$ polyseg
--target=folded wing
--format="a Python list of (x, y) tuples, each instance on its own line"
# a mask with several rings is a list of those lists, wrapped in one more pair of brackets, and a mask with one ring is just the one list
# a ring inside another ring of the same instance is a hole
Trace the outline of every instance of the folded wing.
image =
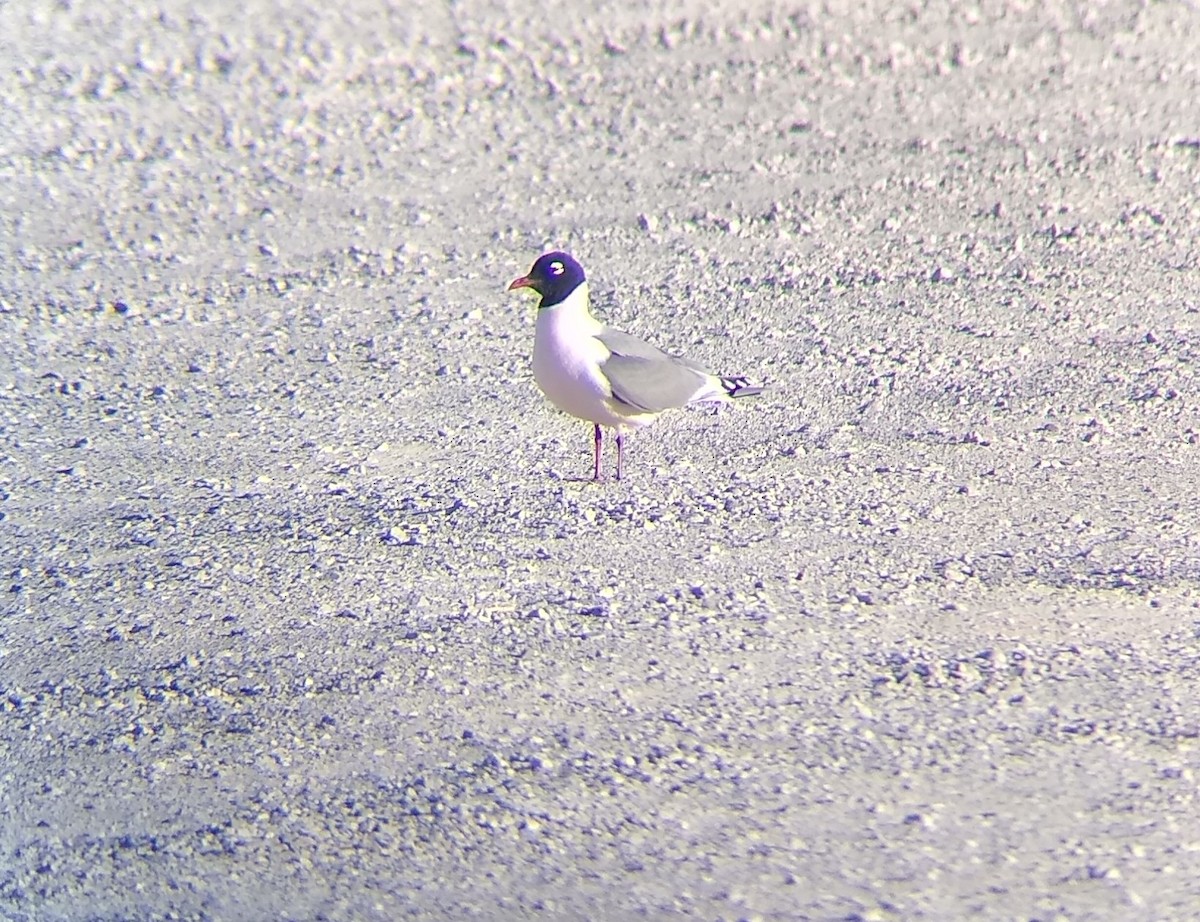
[(611, 385), (613, 398), (639, 411), (653, 413), (684, 406), (712, 388), (712, 376), (700, 365), (690, 360), (674, 357), (630, 334), (607, 327), (596, 337), (610, 352), (609, 357), (601, 362), (601, 370)]

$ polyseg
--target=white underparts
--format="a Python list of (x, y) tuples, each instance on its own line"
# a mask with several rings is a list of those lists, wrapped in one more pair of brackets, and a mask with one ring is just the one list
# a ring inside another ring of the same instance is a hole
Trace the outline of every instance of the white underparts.
[(601, 370), (601, 364), (610, 353), (595, 336), (604, 328), (588, 311), (588, 284), (583, 283), (563, 301), (552, 307), (540, 309), (537, 317), (533, 358), (534, 377), (541, 390), (556, 407), (574, 416), (603, 426), (627, 429), (647, 425), (657, 414), (640, 412), (613, 399), (610, 387)]

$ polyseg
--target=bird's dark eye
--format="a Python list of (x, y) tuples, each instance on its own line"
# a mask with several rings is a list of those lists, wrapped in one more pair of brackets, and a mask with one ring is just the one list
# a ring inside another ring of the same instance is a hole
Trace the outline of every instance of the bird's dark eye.
[(550, 264), (550, 270), (553, 275), (561, 275), (564, 271), (565, 268), (562, 262), (555, 261)]

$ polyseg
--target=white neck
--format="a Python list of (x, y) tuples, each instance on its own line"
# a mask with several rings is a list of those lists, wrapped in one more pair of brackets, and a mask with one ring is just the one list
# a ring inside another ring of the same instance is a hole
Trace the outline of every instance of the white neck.
[(553, 328), (561, 335), (592, 336), (603, 327), (590, 313), (588, 284), (584, 281), (566, 299), (553, 306), (539, 309), (537, 323), (538, 328)]

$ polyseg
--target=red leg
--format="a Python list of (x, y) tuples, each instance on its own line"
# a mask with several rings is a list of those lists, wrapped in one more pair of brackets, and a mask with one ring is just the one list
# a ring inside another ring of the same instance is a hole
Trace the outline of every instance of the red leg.
[[(602, 440), (603, 442), (602, 427), (598, 424), (594, 424), (594, 471), (593, 480), (598, 481), (602, 479)], [(618, 434), (618, 445), (620, 444), (619, 440), (620, 436)]]
[(624, 434), (622, 430), (618, 428), (616, 436), (617, 452), (616, 480), (622, 479), (623, 473), (623, 462)]

